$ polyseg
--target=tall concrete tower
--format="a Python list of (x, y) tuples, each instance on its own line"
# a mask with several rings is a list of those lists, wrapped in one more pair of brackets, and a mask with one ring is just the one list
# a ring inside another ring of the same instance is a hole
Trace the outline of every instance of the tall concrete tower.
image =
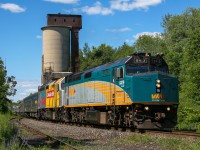
[[(74, 15), (52, 14), (48, 14), (47, 17), (47, 26), (43, 27), (42, 26), (43, 34), (43, 45), (42, 66), (42, 84), (46, 83), (47, 82), (51, 79), (56, 77), (52, 77), (52, 73), (59, 73), (65, 75), (64, 72), (78, 72), (79, 70), (79, 31), (82, 27), (82, 16), (80, 15)], [(70, 51), (70, 44), (71, 46), (71, 54)]]

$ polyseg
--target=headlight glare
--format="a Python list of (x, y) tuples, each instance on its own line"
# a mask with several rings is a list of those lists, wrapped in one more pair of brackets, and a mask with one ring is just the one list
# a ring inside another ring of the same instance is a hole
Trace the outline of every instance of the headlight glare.
[(166, 108), (168, 112), (169, 111), (172, 109), (169, 107)]
[(147, 106), (146, 106), (143, 108), (147, 111), (149, 111), (149, 107)]
[(158, 79), (155, 81), (158, 83), (162, 82)]
[(160, 84), (156, 84), (156, 87), (159, 88), (162, 86)]

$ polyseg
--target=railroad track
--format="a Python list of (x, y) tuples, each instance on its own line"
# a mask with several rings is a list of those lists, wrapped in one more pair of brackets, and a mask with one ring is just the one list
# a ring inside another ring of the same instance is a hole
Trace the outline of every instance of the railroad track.
[(200, 133), (195, 132), (183, 131), (172, 131), (172, 134), (177, 135), (183, 135), (187, 136), (200, 137)]
[(161, 131), (155, 130), (157, 131), (151, 130), (146, 130), (145, 133), (149, 133), (162, 134), (171, 135), (175, 136), (179, 136), (188, 137), (188, 136), (193, 137), (200, 137), (200, 133), (188, 131), (178, 131), (174, 130), (170, 131)]
[[(91, 124), (81, 123), (83, 124), (79, 123), (72, 122), (70, 123), (64, 123), (64, 124), (80, 126), (90, 127), (97, 128), (112, 130), (116, 130), (124, 132), (136, 132), (144, 134), (142, 133), (147, 133), (164, 134), (168, 135), (183, 136), (200, 137), (200, 133), (187, 131), (170, 130), (163, 131), (157, 130), (144, 130), (136, 129), (128, 127), (124, 127), (109, 125), (106, 126), (104, 125)], [(53, 123), (57, 123), (55, 120)], [(50, 122), (52, 122), (51, 120)]]
[[(30, 127), (31, 126), (28, 126), (19, 121), (18, 122), (21, 127), (22, 128), (26, 130), (30, 133), (31, 132), (35, 138), (36, 136), (38, 140), (33, 140), (33, 139), (31, 140), (20, 135), (19, 138), (20, 142), (21, 140), (21, 145), (27, 148), (28, 149), (32, 149), (30, 150), (34, 149), (34, 146), (43, 145), (47, 145), (47, 146), (51, 145), (51, 149), (57, 149), (57, 147), (61, 146), (65, 149), (72, 150), (78, 150), (77, 148), (71, 145), (72, 141), (73, 140), (68, 140), (70, 141), (66, 142), (62, 140), (52, 136), (46, 133), (40, 132), (40, 131)], [(73, 143), (75, 143), (74, 140)], [(47, 144), (44, 144), (45, 143)]]
[[(81, 125), (73, 123), (69, 125), (65, 123), (57, 123), (49, 121), (39, 121), (35, 119), (26, 119), (22, 118), (21, 122), (27, 125), (43, 132), (57, 137), (61, 139), (61, 138), (65, 139), (65, 137), (69, 137), (78, 141), (79, 141), (79, 144), (73, 144), (71, 145), (76, 146), (80, 149), (116, 149), (114, 148), (123, 149), (131, 149), (135, 146), (135, 149), (146, 149), (147, 147), (150, 149), (161, 149), (166, 146), (165, 143), (175, 142), (178, 139), (179, 142), (184, 143), (187, 141), (187, 145), (188, 145), (187, 149), (189, 149), (189, 145), (193, 145), (198, 144), (199, 139), (198, 137), (194, 137), (175, 135), (171, 135), (170, 136), (171, 132), (167, 133), (165, 132), (151, 131), (155, 133), (148, 133), (148, 130), (144, 131), (141, 135), (139, 130), (134, 130), (136, 131), (131, 133), (129, 128), (119, 127), (112, 127), (108, 130), (104, 130), (107, 128), (100, 127), (102, 128), (95, 129), (89, 125)], [(115, 129), (117, 131), (111, 131)], [(164, 143), (160, 142), (164, 140)], [(138, 144), (137, 141), (142, 144)], [(177, 145), (173, 145), (174, 148)], [(46, 148), (44, 146), (40, 148)], [(53, 149), (49, 146), (48, 148)], [(38, 147), (33, 147), (36, 148)], [(30, 148), (25, 148), (28, 149)]]
[(134, 132), (143, 133), (141, 134), (146, 133), (155, 133), (166, 134), (180, 136), (187, 136), (196, 137), (200, 137), (200, 133), (192, 131), (188, 131), (172, 130), (156, 130), (146, 129), (148, 130), (142, 129), (137, 129), (129, 127), (126, 127), (122, 126), (124, 127), (118, 126), (108, 125), (104, 126), (106, 125), (87, 124), (73, 123), (67, 123), (67, 124), (80, 126), (91, 127), (105, 129), (122, 131), (123, 132)]

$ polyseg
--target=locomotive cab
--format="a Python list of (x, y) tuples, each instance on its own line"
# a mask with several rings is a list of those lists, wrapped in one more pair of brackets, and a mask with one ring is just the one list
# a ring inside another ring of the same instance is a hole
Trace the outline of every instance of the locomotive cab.
[(162, 55), (151, 56), (150, 54), (141, 53), (137, 54), (133, 54), (130, 58), (125, 65), (125, 72), (126, 76), (124, 79), (125, 85), (125, 89), (128, 93), (133, 103), (133, 120), (135, 128), (153, 128), (157, 129), (164, 128), (173, 128), (176, 124), (177, 117), (178, 97), (178, 81), (176, 77), (169, 75), (168, 66), (164, 60)]

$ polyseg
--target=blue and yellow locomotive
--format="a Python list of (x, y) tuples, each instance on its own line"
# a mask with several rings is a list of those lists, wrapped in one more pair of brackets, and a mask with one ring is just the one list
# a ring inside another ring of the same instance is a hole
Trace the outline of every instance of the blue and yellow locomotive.
[(61, 120), (68, 122), (89, 122), (99, 124), (107, 124), (121, 126), (126, 126), (144, 129), (156, 129), (171, 128), (175, 126), (177, 119), (178, 97), (178, 82), (177, 78), (169, 74), (167, 65), (162, 55), (158, 55), (152, 56), (148, 53), (136, 53), (132, 55), (120, 60), (102, 65), (88, 70), (70, 75), (55, 81), (52, 81), (40, 87), (38, 93), (38, 107), (36, 113), (37, 118)]

